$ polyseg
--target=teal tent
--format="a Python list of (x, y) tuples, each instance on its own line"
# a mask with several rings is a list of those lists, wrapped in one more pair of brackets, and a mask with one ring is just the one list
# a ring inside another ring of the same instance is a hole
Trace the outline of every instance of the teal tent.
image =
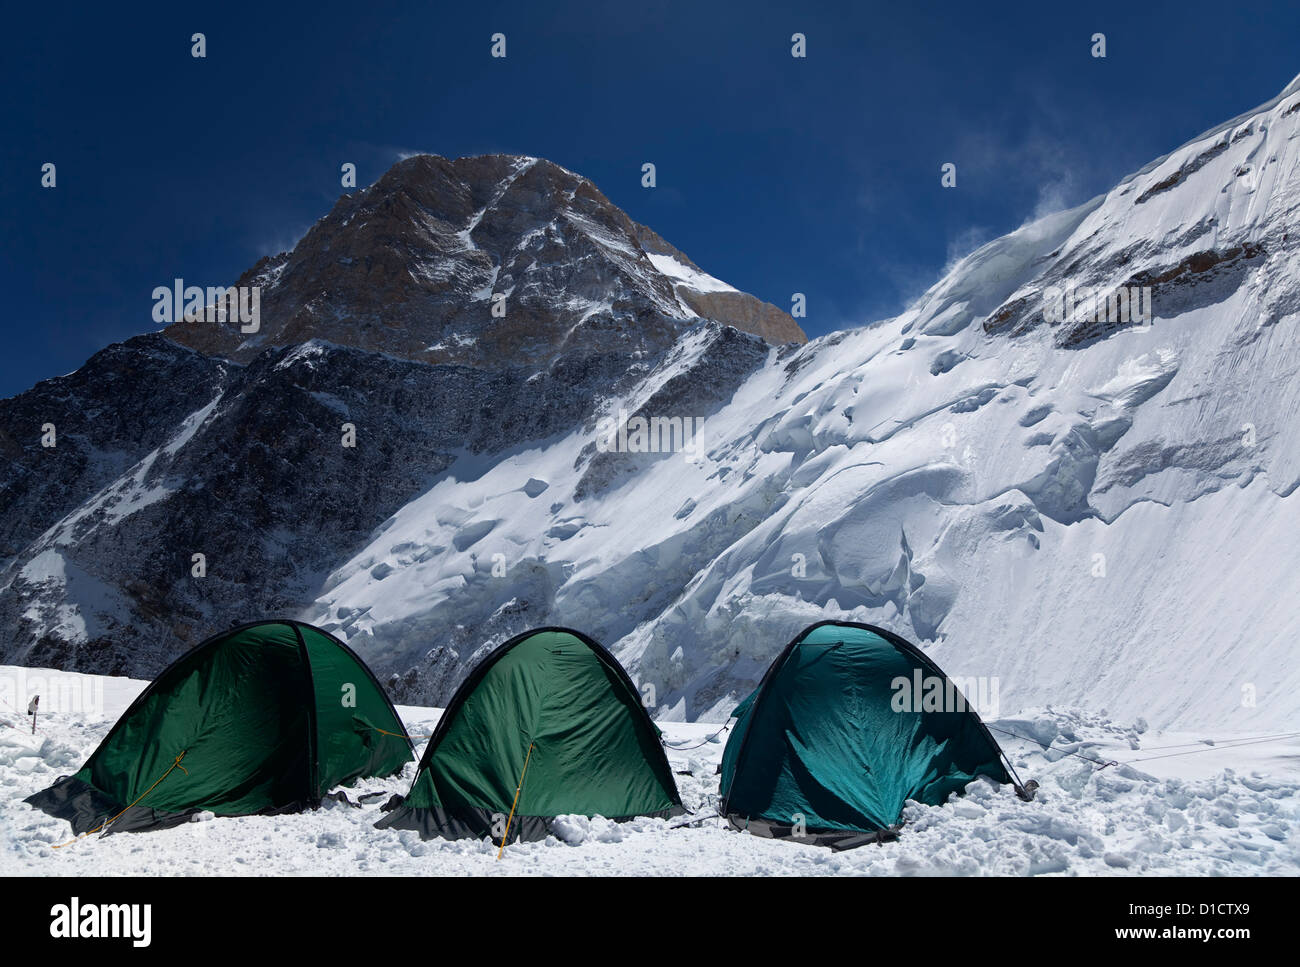
[(777, 656), (757, 688), (732, 713), (737, 722), (725, 748), (721, 772), (721, 812), (735, 828), (770, 837), (791, 838), (841, 849), (895, 837), (906, 800), (938, 805), (981, 775), (1000, 783), (1013, 783), (1000, 749), (980, 719), (945, 674), (917, 648), (891, 632), (863, 624), (827, 621), (806, 628)]

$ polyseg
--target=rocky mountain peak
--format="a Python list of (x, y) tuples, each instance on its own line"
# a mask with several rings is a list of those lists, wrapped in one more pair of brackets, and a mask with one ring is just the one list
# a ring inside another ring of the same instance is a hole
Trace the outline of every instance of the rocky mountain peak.
[(669, 347), (684, 329), (708, 318), (757, 335), (772, 343), (806, 342), (806, 336), (789, 315), (708, 275), (683, 254), (611, 203), (589, 180), (548, 161), (524, 156), (488, 155), (450, 160), (436, 155), (417, 155), (398, 162), (369, 188), (341, 197), (329, 214), (316, 223), (292, 251), (258, 261), (236, 284), (260, 287), (260, 330), (244, 335), (234, 323), (178, 322), (165, 331), (169, 338), (203, 352), (247, 361), (269, 347), (297, 344), (313, 338), (429, 363), (454, 363), (479, 367), (545, 366), (562, 354), (656, 353)]

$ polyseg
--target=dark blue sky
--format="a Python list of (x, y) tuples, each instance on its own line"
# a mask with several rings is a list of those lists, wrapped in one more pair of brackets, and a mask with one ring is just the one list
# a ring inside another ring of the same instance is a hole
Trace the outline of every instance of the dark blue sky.
[[(151, 290), (177, 276), (200, 285), (229, 283), (260, 256), (289, 247), (340, 195), (339, 165), (352, 160), (367, 185), (404, 152), (427, 151), (452, 156), (500, 151), (544, 156), (593, 179), (611, 200), (683, 250), (707, 271), (787, 309), (792, 291), (808, 293), (810, 335), (895, 314), (937, 278), (947, 261), (1041, 213), (1081, 202), (1194, 135), (1277, 94), (1300, 70), (1300, 3), (897, 4), (695, 3), (483, 3), (319, 3), (290, 14), (275, 4), (173, 4), (148, 14), (113, 4), (81, 10), (27, 4), (6, 14), (1, 193), (5, 352), (0, 355), (0, 396), (73, 369), (107, 343), (150, 329)], [(940, 165), (958, 164), (958, 189), (940, 188)], [(640, 188), (640, 165), (657, 164), (659, 188)], [(508, 58), (491, 59), (489, 37), (507, 34)], [(40, 167), (57, 163), (58, 188), (40, 188)], [(1108, 58), (1090, 58), (1090, 36), (1106, 33)], [(207, 34), (207, 59), (189, 56), (194, 31)], [(790, 35), (808, 36), (807, 59), (790, 57)]]

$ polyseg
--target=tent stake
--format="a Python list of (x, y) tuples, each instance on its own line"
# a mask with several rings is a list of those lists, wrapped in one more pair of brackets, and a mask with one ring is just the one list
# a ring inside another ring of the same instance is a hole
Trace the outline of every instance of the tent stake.
[(510, 813), (500, 846), (497, 859), (500, 860), (503, 854), (504, 848), (508, 839), (508, 833), (518, 801), (526, 773), (530, 760), (534, 744), (530, 742), (525, 762), (518, 785)]

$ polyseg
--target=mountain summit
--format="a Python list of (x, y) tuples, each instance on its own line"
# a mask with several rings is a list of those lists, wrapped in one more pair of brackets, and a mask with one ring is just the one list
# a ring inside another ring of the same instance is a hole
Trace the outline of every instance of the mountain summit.
[[(367, 190), (346, 198), (289, 254), (262, 262), (263, 330), (247, 340), (232, 329), (186, 325), (105, 349), (78, 371), (0, 403), (0, 661), (149, 676), (193, 642), (248, 616), (295, 614), (343, 637), (406, 703), (440, 704), (484, 650), (529, 626), (577, 626), (611, 647), (666, 719), (723, 720), (800, 627), (830, 616), (883, 626), (919, 644), (955, 677), (982, 682), (1009, 711), (1056, 703), (1172, 726), (1283, 731), (1300, 713), (1300, 674), (1291, 658), (1300, 627), (1293, 591), (1300, 514), (1300, 90), (1293, 86), (1263, 106), (1195, 138), (1082, 206), (1038, 220), (969, 254), (899, 317), (798, 345), (769, 345), (799, 335), (750, 298), (726, 289), (563, 168), (529, 158), (408, 159)], [(600, 426), (613, 418), (691, 419), (695, 444), (689, 452), (602, 450)], [(39, 445), (44, 423), (58, 426), (57, 448)], [(493, 294), (506, 295), (506, 320), (490, 315)]]
[(247, 337), (234, 325), (182, 321), (166, 329), (168, 338), (206, 353), (246, 361), (268, 348), (301, 343), (312, 338), (428, 363), (449, 363), (494, 368), (506, 365), (542, 367), (561, 356), (661, 352), (704, 317), (759, 336), (771, 343), (808, 341), (791, 316), (710, 276), (650, 229), (631, 220), (586, 179), (545, 159), (494, 154), (453, 160), (421, 154), (399, 162), (368, 188), (340, 198), (331, 212), (314, 225), (292, 251), (260, 260), (236, 284), (261, 287), (261, 329)]

